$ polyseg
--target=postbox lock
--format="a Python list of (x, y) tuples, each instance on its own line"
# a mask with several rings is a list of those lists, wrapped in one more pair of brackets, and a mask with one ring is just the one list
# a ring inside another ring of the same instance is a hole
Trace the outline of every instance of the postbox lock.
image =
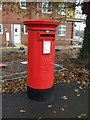
[(50, 33), (50, 30), (46, 30), (46, 33)]

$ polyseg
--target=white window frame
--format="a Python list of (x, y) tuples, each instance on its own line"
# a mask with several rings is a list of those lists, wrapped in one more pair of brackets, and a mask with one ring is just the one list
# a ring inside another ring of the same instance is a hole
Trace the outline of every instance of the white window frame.
[(0, 34), (3, 34), (3, 26), (4, 25), (0, 24), (1, 28), (1, 30)]
[[(59, 25), (58, 28), (58, 32), (57, 30), (58, 36), (66, 36), (66, 25)], [(59, 31), (60, 33), (61, 34), (58, 33)], [(65, 34), (62, 33), (65, 32)]]
[[(66, 15), (67, 14), (67, 10), (63, 7), (67, 7), (66, 4), (61, 4), (63, 5), (59, 4), (58, 7), (58, 14), (62, 15)], [(61, 5), (61, 9), (60, 7)], [(60, 10), (59, 11), (59, 9), (60, 9)]]
[(24, 34), (28, 34), (28, 32), (26, 32), (26, 25), (24, 25)]
[[(48, 11), (49, 3), (50, 2), (42, 2), (42, 13), (52, 13), (52, 7), (50, 12)], [(44, 8), (44, 3), (45, 5), (46, 3), (45, 7), (46, 7), (44, 12), (44, 10), (43, 6)]]
[(2, 3), (0, 1), (0, 10), (2, 10)]
[[(26, 9), (26, 0), (20, 0), (20, 8), (22, 9)], [(25, 6), (23, 8), (21, 2), (25, 2)]]

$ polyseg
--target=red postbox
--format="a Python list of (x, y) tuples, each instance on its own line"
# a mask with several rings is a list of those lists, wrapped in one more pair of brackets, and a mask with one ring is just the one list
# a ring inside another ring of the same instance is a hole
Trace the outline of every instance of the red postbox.
[(52, 95), (54, 80), (54, 66), (55, 48), (55, 44), (56, 28), (60, 23), (60, 22), (52, 20), (40, 19), (32, 19), (30, 20), (24, 21), (24, 23), (27, 27), (28, 31), (28, 78), (27, 89), (27, 93), (28, 97), (32, 99), (37, 101), (41, 101), (48, 100)]

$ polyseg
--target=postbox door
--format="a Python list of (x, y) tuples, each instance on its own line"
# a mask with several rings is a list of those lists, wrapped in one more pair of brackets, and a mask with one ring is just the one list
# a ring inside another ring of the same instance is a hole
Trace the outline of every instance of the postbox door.
[(51, 38), (47, 36), (48, 37), (43, 37), (40, 44), (41, 46), (40, 45), (41, 51), (40, 49), (41, 53), (40, 51), (41, 55), (40, 60), (40, 79), (42, 79), (38, 82), (40, 82), (39, 85), (40, 89), (42, 87), (47, 89), (48, 88), (52, 87), (54, 82), (54, 62), (55, 48), (55, 37), (52, 38), (51, 36)]

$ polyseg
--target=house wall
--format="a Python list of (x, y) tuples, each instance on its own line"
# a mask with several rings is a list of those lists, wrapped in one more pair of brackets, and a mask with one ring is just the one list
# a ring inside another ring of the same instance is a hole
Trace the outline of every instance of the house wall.
[[(26, 19), (30, 19), (30, 16), (26, 16), (27, 12), (27, 10), (26, 9), (22, 9), (22, 11), (19, 15), (18, 13), (19, 9), (18, 11), (18, 7), (14, 6), (17, 8), (15, 8), (16, 12), (15, 11), (11, 12), (7, 13), (9, 12), (3, 11), (2, 12), (2, 17), (3, 31), (2, 37), (3, 43), (2, 41), (2, 46), (6, 46), (6, 32), (9, 32), (9, 38), (10, 42), (9, 40), (8, 44), (11, 45), (13, 44), (12, 31), (11, 25), (14, 24), (20, 24), (21, 38), (21, 43), (26, 45), (27, 43), (27, 34), (24, 34), (24, 28), (23, 21), (28, 20)], [(8, 3), (7, 5), (4, 6), (8, 8)], [(7, 29), (6, 31), (4, 30)]]
[(58, 36), (57, 34), (56, 41), (56, 45), (61, 44), (61, 45), (64, 44), (74, 44), (72, 43), (73, 35), (73, 24), (75, 23), (69, 22), (61, 22), (60, 25), (66, 25), (66, 36)]
[[(2, 23), (2, 11), (0, 9), (0, 23)], [(0, 47), (2, 44), (2, 34), (0, 34)]]
[[(4, 45), (5, 47), (6, 43), (6, 32), (9, 32), (9, 36), (10, 42), (9, 40), (9, 45), (13, 44), (12, 34), (11, 25), (12, 24), (20, 24), (21, 26), (21, 43), (26, 45), (28, 44), (27, 41), (27, 36), (29, 35), (25, 34), (24, 33), (24, 28), (23, 21), (30, 19), (38, 19), (36, 18), (43, 19), (52, 19), (50, 12), (49, 14), (47, 13), (42, 13), (42, 11), (38, 7), (38, 5), (36, 9), (39, 9), (39, 11), (36, 15), (35, 12), (36, 12), (34, 8), (33, 10), (33, 5), (32, 5), (27, 9), (22, 9), (23, 13), (22, 11), (19, 15), (18, 13), (18, 9), (16, 5), (15, 7), (17, 8), (15, 8), (16, 12), (12, 11), (14, 12), (8, 12), (10, 13), (3, 11), (2, 12), (2, 20), (3, 28), (2, 41), (3, 39), (2, 45)], [(56, 41), (56, 44), (70, 44), (71, 42), (71, 40), (68, 40), (69, 39), (73, 39), (73, 35), (72, 37), (73, 31), (72, 26), (73, 26), (72, 22), (61, 22), (60, 25), (66, 25), (66, 36), (59, 36), (57, 35), (56, 39), (60, 39)], [(26, 15), (28, 12), (28, 10), (30, 10), (30, 14), (26, 16)], [(4, 6), (8, 8), (8, 5), (8, 4)], [(63, 40), (63, 39), (68, 39), (67, 40)], [(7, 29), (5, 32), (6, 27)]]

